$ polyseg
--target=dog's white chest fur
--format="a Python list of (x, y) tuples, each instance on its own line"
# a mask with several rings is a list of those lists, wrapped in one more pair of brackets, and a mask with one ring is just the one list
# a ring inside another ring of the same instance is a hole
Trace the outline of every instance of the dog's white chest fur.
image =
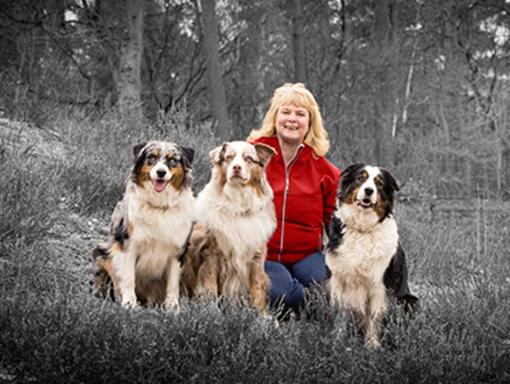
[(242, 257), (247, 254), (255, 252), (264, 245), (272, 234), (276, 226), (271, 198), (267, 196), (258, 197), (251, 191), (238, 191), (230, 196), (216, 193), (211, 186), (207, 186), (197, 198), (197, 213), (201, 220), (218, 235), (216, 239), (223, 243), (218, 245), (227, 253), (232, 253), (237, 257)]
[(367, 284), (376, 284), (381, 283), (385, 271), (397, 249), (398, 243), (398, 234), (396, 222), (393, 216), (387, 217), (382, 223), (377, 222), (377, 216), (369, 212), (365, 215), (352, 217), (349, 211), (350, 207), (341, 207), (336, 213), (345, 224), (342, 242), (338, 248), (328, 252), (326, 256), (326, 261), (335, 278), (342, 280), (344, 284), (359, 284), (360, 280)]
[(149, 276), (158, 277), (165, 271), (170, 259), (176, 256), (183, 245), (191, 229), (192, 221), (194, 217), (193, 198), (191, 191), (183, 191), (180, 195), (171, 199), (173, 204), (166, 209), (158, 208), (141, 199), (130, 199), (128, 203), (128, 214), (132, 228), (132, 232), (130, 240), (130, 247), (134, 247), (137, 255), (136, 268), (137, 273)]
[[(266, 195), (258, 196), (251, 190), (247, 188), (243, 188), (235, 190), (227, 186), (220, 194), (214, 185), (210, 184), (206, 186), (197, 199), (197, 214), (200, 219), (214, 234), (219, 248), (225, 256), (224, 260), (226, 264), (221, 266), (227, 275), (238, 278), (232, 280), (247, 286), (247, 282), (249, 278), (249, 263), (256, 252), (260, 252), (261, 248), (265, 246), (276, 226), (276, 222), (274, 214), (274, 208), (271, 197)], [(229, 291), (233, 292), (238, 291), (238, 287), (228, 287), (229, 282), (225, 281), (224, 294), (228, 295)]]

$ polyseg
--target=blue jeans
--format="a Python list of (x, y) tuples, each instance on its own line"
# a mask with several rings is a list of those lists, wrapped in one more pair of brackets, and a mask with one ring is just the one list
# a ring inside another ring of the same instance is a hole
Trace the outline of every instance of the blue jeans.
[(269, 297), (271, 306), (276, 306), (282, 303), (286, 306), (298, 312), (304, 301), (304, 288), (308, 287), (312, 284), (321, 284), (326, 280), (327, 276), (324, 253), (316, 252), (293, 264), (288, 266), (278, 262), (270, 261), (265, 261), (265, 270), (269, 277), (270, 281)]

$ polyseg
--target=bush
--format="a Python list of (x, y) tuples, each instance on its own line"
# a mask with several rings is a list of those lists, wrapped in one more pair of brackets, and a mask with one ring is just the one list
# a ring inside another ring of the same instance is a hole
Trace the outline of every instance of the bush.
[(43, 238), (56, 220), (60, 202), (63, 196), (58, 184), (62, 169), (59, 165), (53, 166), (30, 156), (30, 149), (23, 149), (19, 147), (9, 153), (5, 153), (2, 159), (3, 166), (0, 175), (0, 188), (2, 192), (0, 198), (0, 248), (5, 248), (19, 242), (30, 244), (35, 240)]
[(112, 113), (99, 120), (59, 118), (55, 124), (67, 153), (50, 161), (38, 159), (29, 150), (3, 151), (4, 170), (0, 175), (1, 242), (0, 249), (0, 378), (18, 382), (195, 382), (322, 382), (382, 382), (423, 382), (502, 383), (510, 381), (510, 324), (507, 319), (510, 308), (510, 262), (506, 256), (510, 238), (503, 209), (490, 211), (482, 206), (451, 214), (418, 202), (396, 204), (401, 239), (408, 255), (411, 289), (420, 297), (420, 310), (409, 318), (393, 306), (385, 321), (383, 340), (384, 350), (375, 352), (364, 348), (349, 318), (342, 312), (331, 308), (320, 291), (309, 291), (309, 300), (301, 318), (275, 323), (259, 317), (255, 311), (230, 304), (183, 302), (180, 314), (156, 309), (126, 310), (117, 304), (95, 298), (88, 289), (91, 272), (89, 257), (93, 245), (102, 238), (113, 206), (122, 193), (131, 162), (131, 145), (156, 137), (196, 148), (195, 175), (195, 192), (206, 183), (210, 167), (208, 152), (219, 144), (206, 125), (189, 128), (178, 114), (162, 118), (152, 126), (136, 132), (128, 132)]

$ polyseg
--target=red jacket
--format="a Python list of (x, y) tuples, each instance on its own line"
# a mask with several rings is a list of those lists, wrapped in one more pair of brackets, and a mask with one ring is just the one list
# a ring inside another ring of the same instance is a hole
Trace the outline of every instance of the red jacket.
[[(277, 261), (287, 264), (292, 264), (323, 248), (323, 225), (328, 225), (330, 218), (336, 207), (336, 193), (341, 171), (323, 157), (316, 156), (311, 147), (305, 144), (299, 149), (296, 156), (286, 169), (277, 137), (260, 137), (254, 142), (267, 144), (275, 149), (277, 153), (270, 161), (266, 170), (266, 175), (274, 193), (274, 202), (277, 219), (277, 227), (268, 243), (268, 260)], [(286, 196), (285, 197), (286, 179), (288, 179)]]

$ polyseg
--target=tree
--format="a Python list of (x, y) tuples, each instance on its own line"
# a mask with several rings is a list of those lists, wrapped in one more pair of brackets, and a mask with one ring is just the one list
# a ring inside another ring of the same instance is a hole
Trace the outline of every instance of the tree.
[(395, 70), (395, 62), (397, 54), (395, 15), (397, 4), (392, 0), (377, 0), (375, 6), (374, 41), (376, 45), (374, 67), (375, 80), (374, 111), (373, 121), (375, 142), (375, 159), (377, 163), (386, 166), (390, 166), (393, 160), (393, 146), (391, 134), (395, 104), (394, 86), (392, 76)]
[(307, 83), (306, 68), (306, 63), (304, 35), (304, 18), (302, 0), (292, 0), (292, 44), (294, 60), (294, 80), (297, 82)]
[(232, 134), (228, 114), (227, 104), (223, 79), (222, 67), (219, 59), (218, 50), (219, 45), (218, 30), (218, 26), (215, 14), (215, 0), (201, 0), (201, 7), (202, 31), (203, 47), (206, 64), (206, 71), (208, 83), (209, 106), (211, 114), (216, 121), (216, 130), (218, 137), (224, 140), (228, 140)]
[(120, 7), (119, 10), (124, 10), (123, 15), (123, 23), (125, 27), (121, 37), (119, 68), (118, 91), (118, 105), (120, 113), (125, 120), (135, 124), (140, 122), (143, 116), (142, 110), (141, 87), (141, 66), (143, 51), (143, 0), (123, 0), (118, 3)]

